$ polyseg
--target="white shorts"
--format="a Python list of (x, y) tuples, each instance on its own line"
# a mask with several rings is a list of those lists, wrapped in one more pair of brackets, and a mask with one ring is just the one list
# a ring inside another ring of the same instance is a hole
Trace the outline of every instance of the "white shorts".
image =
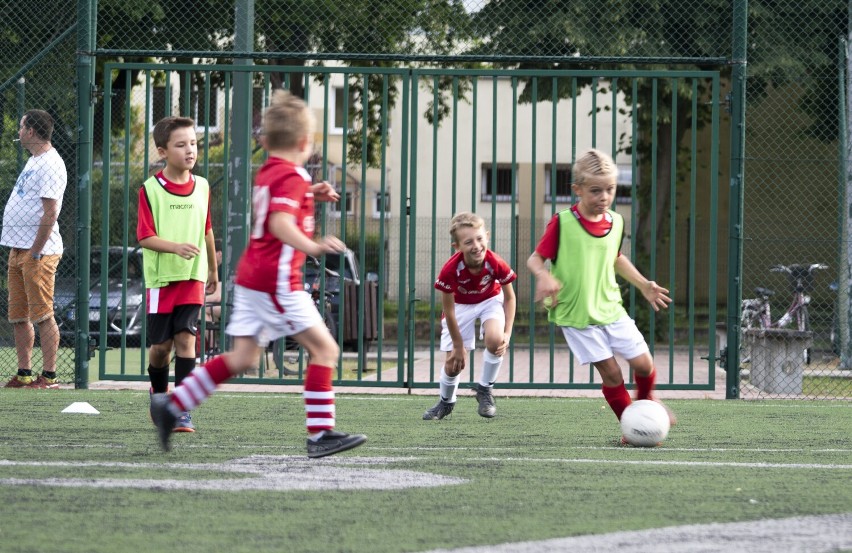
[(275, 302), (271, 294), (250, 289), (237, 285), (234, 289), (234, 308), (225, 332), (230, 336), (239, 337), (255, 337), (259, 346), (266, 347), (270, 342), (282, 337), (297, 334), (314, 326), (322, 325), (323, 321), (310, 295), (305, 291), (301, 290), (275, 296)]
[(648, 345), (633, 320), (628, 315), (613, 323), (603, 326), (595, 325), (582, 329), (570, 327), (560, 327), (570, 349), (580, 364), (587, 364), (612, 358), (616, 352), (628, 361), (650, 351)]
[[(484, 323), (488, 320), (496, 320), (502, 329), (505, 325), (505, 314), (503, 306), (504, 297), (502, 290), (498, 295), (476, 304), (455, 304), (455, 316), (463, 341), (465, 349), (469, 351), (475, 349), (475, 320), (480, 319), (480, 330), (479, 337), (481, 341), (484, 337)], [(453, 347), (452, 339), (447, 328), (446, 320), (442, 317), (441, 351), (452, 351)]]

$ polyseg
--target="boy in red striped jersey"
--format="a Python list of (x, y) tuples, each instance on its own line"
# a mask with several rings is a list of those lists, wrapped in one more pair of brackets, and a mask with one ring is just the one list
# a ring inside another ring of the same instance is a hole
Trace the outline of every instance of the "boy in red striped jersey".
[(441, 350), (447, 354), (439, 380), (439, 401), (422, 415), (423, 420), (440, 420), (451, 414), (455, 405), (460, 372), (464, 369), (468, 352), (475, 348), (475, 321), (480, 319), (480, 340), (484, 339), (485, 348), (482, 358), (482, 369), (475, 389), (479, 415), (489, 419), (496, 415), (496, 407), (492, 391), (511, 338), (516, 308), (516, 298), (512, 284), (518, 277), (509, 264), (489, 248), (489, 236), (482, 218), (471, 212), (462, 212), (455, 215), (451, 221), (450, 234), (456, 252), (443, 266), (433, 287), (442, 292), (442, 319)]
[(233, 350), (197, 367), (171, 395), (159, 394), (152, 399), (152, 412), (162, 447), (168, 451), (171, 432), (166, 430), (182, 411), (190, 411), (211, 395), (219, 384), (255, 366), (260, 353), (270, 341), (288, 335), (305, 348), (310, 359), (305, 378), (303, 395), (306, 415), (308, 457), (317, 458), (357, 447), (366, 441), (366, 437), (335, 431), (335, 398), (331, 379), (339, 357), (339, 349), (302, 284), (302, 270), (307, 254), (315, 257), (345, 251), (345, 244), (330, 235), (314, 241), (314, 201), (337, 201), (340, 197), (327, 182), (313, 184), (303, 165), (312, 153), (315, 123), (312, 113), (304, 101), (283, 90), (275, 92), (263, 116), (261, 143), (270, 156), (258, 172), (253, 189), (253, 224), (249, 243), (237, 266), (234, 295), (234, 309), (226, 330), (233, 339)]

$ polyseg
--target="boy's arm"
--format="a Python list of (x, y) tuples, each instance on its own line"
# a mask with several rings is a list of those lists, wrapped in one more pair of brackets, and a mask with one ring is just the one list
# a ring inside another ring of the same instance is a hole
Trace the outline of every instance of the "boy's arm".
[(153, 235), (139, 240), (140, 246), (147, 249), (163, 253), (171, 253), (179, 256), (185, 259), (191, 259), (199, 254), (201, 250), (196, 245), (188, 243), (177, 243), (160, 238), (159, 236)]
[(328, 253), (337, 253), (344, 252), (346, 248), (345, 244), (337, 238), (332, 236), (323, 237), (320, 242), (316, 242), (304, 234), (296, 224), (295, 215), (278, 211), (269, 214), (269, 230), (277, 239), (310, 256), (318, 257)]
[(545, 264), (545, 259), (538, 252), (534, 251), (527, 260), (527, 268), (532, 272), (536, 279), (536, 283), (534, 300), (537, 302), (542, 300), (547, 297), (550, 297), (552, 301), (551, 306), (556, 305), (558, 298), (558, 294), (561, 288), (561, 284), (548, 270)]
[(448, 354), (445, 366), (448, 375), (453, 376), (457, 375), (465, 368), (466, 358), (466, 353), (460, 330), (455, 315), (455, 303), (453, 293), (442, 292), (442, 308), (444, 317), (453, 345), (453, 350)]
[(659, 286), (656, 282), (646, 279), (625, 255), (621, 255), (617, 257), (614, 266), (616, 272), (640, 291), (655, 311), (659, 311), (660, 307), (666, 308), (672, 301), (668, 294), (669, 290)]
[(212, 229), (205, 235), (206, 248), (208, 263), (208, 276), (205, 288), (206, 294), (212, 294), (217, 290), (218, 284), (218, 274), (217, 259), (215, 249), (215, 241)]

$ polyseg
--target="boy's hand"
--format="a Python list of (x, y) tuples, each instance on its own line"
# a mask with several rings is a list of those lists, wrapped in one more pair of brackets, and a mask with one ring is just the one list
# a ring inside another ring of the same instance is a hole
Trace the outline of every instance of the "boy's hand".
[(659, 311), (661, 307), (666, 308), (673, 300), (667, 295), (669, 290), (662, 287), (653, 281), (649, 281), (641, 287), (641, 291), (646, 300), (650, 303), (652, 307), (655, 311)]
[(452, 377), (460, 374), (465, 367), (466, 361), (467, 353), (464, 347), (458, 348), (455, 346), (446, 359), (445, 370), (448, 376)]
[(547, 271), (543, 271), (538, 275), (536, 275), (536, 287), (534, 299), (537, 302), (549, 297), (551, 300), (550, 306), (556, 306), (558, 299), (558, 294), (561, 289), (562, 284)]
[(198, 255), (201, 251), (196, 245), (188, 243), (175, 244), (177, 245), (173, 253), (179, 256), (184, 259), (191, 259)]
[(334, 202), (339, 201), (340, 197), (339, 193), (334, 189), (332, 185), (324, 181), (312, 185), (310, 189), (314, 196), (314, 201), (327, 202)]
[(205, 286), (205, 291), (206, 295), (213, 294), (216, 290), (218, 286), (218, 271), (211, 266), (208, 269), (208, 279)]
[(496, 349), (493, 354), (498, 357), (502, 357), (508, 349), (511, 336), (510, 334), (504, 334), (503, 339), (500, 345)]
[(341, 253), (346, 251), (346, 245), (339, 238), (332, 236), (325, 236), (317, 243), (321, 250), (318, 255)]

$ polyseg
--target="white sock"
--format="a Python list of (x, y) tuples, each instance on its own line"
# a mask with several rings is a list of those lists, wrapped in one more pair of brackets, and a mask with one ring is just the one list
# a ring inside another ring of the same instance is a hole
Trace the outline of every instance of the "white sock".
[(498, 357), (486, 349), (483, 353), (483, 367), (480, 375), (479, 384), (485, 387), (492, 387), (497, 378), (504, 357)]
[(439, 381), (439, 386), (441, 399), (449, 403), (454, 403), (457, 401), (456, 392), (458, 385), (459, 379), (458, 375), (451, 377), (446, 374), (446, 372), (442, 369)]

